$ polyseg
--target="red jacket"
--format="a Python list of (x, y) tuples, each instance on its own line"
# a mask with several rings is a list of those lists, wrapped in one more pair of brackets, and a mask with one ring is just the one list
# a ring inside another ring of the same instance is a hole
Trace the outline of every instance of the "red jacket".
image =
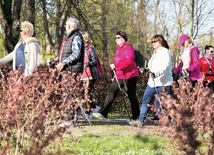
[(124, 42), (124, 44), (120, 47), (121, 46), (116, 46), (116, 53), (114, 58), (114, 62), (117, 78), (122, 80), (124, 79), (128, 79), (134, 77), (138, 77), (138, 69), (136, 63), (134, 59), (135, 59), (135, 54), (134, 49), (131, 45), (126, 42)]
[[(214, 58), (211, 59), (204, 56), (205, 57), (201, 57), (199, 61), (202, 74), (206, 76), (205, 77), (204, 81), (214, 81)], [(212, 72), (211, 73), (209, 72), (210, 68), (210, 64), (212, 69), (211, 70)]]

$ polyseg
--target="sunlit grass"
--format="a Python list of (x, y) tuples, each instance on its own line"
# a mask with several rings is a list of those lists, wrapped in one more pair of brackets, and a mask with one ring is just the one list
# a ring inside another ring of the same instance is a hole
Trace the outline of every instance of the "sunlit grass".
[(138, 155), (168, 155), (172, 154), (172, 150), (165, 146), (169, 146), (169, 143), (167, 139), (159, 136), (153, 135), (117, 135), (113, 134), (107, 135), (102, 135), (86, 134), (80, 137), (73, 137), (72, 140), (69, 138), (67, 138), (67, 143), (65, 140), (65, 145), (68, 147), (72, 148), (72, 152), (75, 154), (84, 155)]

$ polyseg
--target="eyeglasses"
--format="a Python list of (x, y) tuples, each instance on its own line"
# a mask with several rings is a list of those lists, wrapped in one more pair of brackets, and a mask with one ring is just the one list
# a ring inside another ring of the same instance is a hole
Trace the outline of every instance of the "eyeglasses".
[(117, 39), (123, 38), (121, 37), (115, 37), (115, 41)]
[(158, 42), (159, 40), (154, 41), (156, 40), (150, 42), (153, 43), (151, 44)]

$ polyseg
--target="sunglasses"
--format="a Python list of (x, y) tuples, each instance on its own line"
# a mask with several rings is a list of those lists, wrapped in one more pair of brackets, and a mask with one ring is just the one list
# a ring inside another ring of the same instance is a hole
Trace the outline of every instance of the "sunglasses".
[(121, 37), (115, 37), (115, 41), (117, 39), (123, 38)]
[(154, 41), (151, 41), (152, 44), (158, 42), (158, 40)]

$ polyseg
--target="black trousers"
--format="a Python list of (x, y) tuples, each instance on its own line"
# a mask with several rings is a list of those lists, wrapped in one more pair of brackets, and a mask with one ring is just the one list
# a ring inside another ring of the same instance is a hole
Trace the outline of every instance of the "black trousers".
[[(137, 119), (139, 116), (139, 111), (140, 113), (139, 106), (139, 102), (136, 95), (136, 87), (138, 78), (136, 77), (132, 77), (134, 78), (128, 78), (130, 79), (126, 80), (127, 88), (128, 89), (127, 92), (129, 100), (131, 104), (132, 114), (132, 119)], [(105, 100), (101, 113), (103, 116), (107, 118), (107, 116), (114, 100), (120, 90), (119, 89), (118, 84), (115, 78), (114, 79), (111, 84), (107, 92), (107, 96), (106, 96)], [(122, 89), (123, 86), (124, 88), (123, 80), (119, 80), (118, 78), (119, 83)]]

